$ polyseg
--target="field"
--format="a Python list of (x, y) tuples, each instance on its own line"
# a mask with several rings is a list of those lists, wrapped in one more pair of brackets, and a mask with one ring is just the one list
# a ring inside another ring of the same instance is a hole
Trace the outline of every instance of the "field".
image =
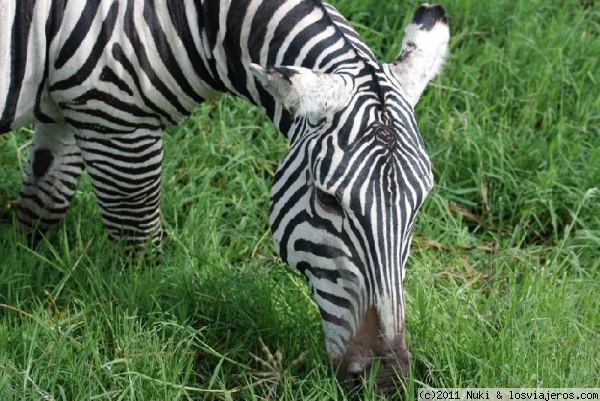
[[(600, 81), (600, 3), (595, 1), (449, 0), (445, 3), (451, 22), (451, 54), (442, 75), (433, 82), (415, 111), (434, 168), (435, 186), (418, 216), (406, 281), (408, 342), (414, 357), (413, 377), (397, 395), (413, 401), (417, 387), (600, 387)], [(304, 278), (281, 262), (273, 249), (268, 226), (269, 185), (288, 145), (260, 110), (237, 98), (227, 96), (204, 104), (184, 124), (165, 134), (162, 212), (167, 233), (161, 266), (145, 260), (126, 268), (117, 248), (107, 240), (88, 180), (83, 178), (67, 218), (33, 249), (16, 226), (15, 203), (27, 154), (22, 147), (31, 137), (27, 128), (0, 138), (0, 400), (175, 400), (222, 399), (341, 400), (354, 398), (339, 386), (326, 359), (320, 318)], [(418, 1), (338, 0), (333, 2), (348, 18), (382, 60), (391, 61), (399, 51), (403, 31)], [(380, 400), (369, 381), (359, 400)]]

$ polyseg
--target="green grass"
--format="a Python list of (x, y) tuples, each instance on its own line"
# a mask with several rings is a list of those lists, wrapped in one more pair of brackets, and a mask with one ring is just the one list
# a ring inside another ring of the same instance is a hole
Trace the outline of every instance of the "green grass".
[[(407, 400), (414, 399), (414, 388), (423, 385), (457, 387), (599, 387), (600, 380), (600, 194), (593, 191), (600, 186), (600, 7), (597, 2), (499, 1), (450, 0), (446, 3), (452, 30), (451, 55), (442, 76), (434, 82), (415, 111), (434, 166), (436, 185), (418, 217), (406, 284), (409, 344), (415, 358), (413, 378), (408, 382)], [(268, 195), (272, 174), (288, 147), (260, 110), (227, 96), (202, 106), (188, 121), (166, 134), (162, 213), (167, 232), (161, 267), (143, 261), (125, 269), (117, 248), (106, 240), (89, 182), (84, 178), (65, 220), (32, 250), (15, 226), (14, 203), (21, 179), (17, 149), (30, 138), (25, 131), (0, 137), (0, 400), (65, 400), (294, 399), (335, 400), (351, 397), (339, 387), (326, 360), (319, 316), (303, 278), (283, 264), (274, 252), (268, 229)], [(389, 62), (399, 50), (403, 27), (418, 2), (334, 1), (354, 23), (377, 54)], [(362, 400), (380, 399), (369, 382)]]

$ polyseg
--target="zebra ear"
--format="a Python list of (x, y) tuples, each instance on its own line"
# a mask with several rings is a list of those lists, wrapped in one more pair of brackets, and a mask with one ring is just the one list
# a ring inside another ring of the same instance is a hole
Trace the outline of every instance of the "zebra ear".
[(277, 67), (265, 69), (256, 64), (251, 64), (250, 71), (269, 93), (288, 110), (297, 115), (320, 119), (340, 111), (348, 105), (354, 92), (354, 85), (352, 79), (348, 76), (340, 74), (328, 74), (301, 67)]
[(403, 39), (401, 52), (397, 59), (391, 66), (393, 71), (401, 85), (408, 102), (414, 107), (428, 84), (442, 69), (448, 50), (448, 45), (450, 36), (447, 17), (444, 8), (440, 5), (422, 5), (416, 10), (411, 22), (405, 30), (405, 35)]

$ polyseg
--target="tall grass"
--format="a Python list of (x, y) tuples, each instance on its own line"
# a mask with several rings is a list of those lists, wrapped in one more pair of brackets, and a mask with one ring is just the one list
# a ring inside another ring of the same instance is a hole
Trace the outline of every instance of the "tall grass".
[[(488, 387), (598, 387), (600, 367), (600, 194), (595, 191), (600, 185), (600, 7), (595, 2), (493, 1), (451, 0), (447, 4), (452, 30), (451, 56), (442, 76), (434, 82), (417, 107), (417, 118), (435, 169), (436, 185), (418, 217), (406, 283), (409, 345), (415, 358), (413, 377), (399, 394), (413, 400), (417, 386)], [(126, 268), (116, 246), (106, 240), (89, 182), (83, 179), (67, 217), (38, 246), (31, 248), (15, 225), (14, 202), (20, 184), (19, 147), (30, 138), (26, 130), (0, 137), (0, 400), (66, 400), (291, 399), (338, 400), (353, 397), (339, 387), (327, 362), (318, 313), (302, 276), (283, 265), (273, 250), (268, 229), (268, 191), (273, 174), (288, 145), (259, 111), (241, 100), (226, 96), (201, 106), (191, 118), (166, 134), (162, 213), (167, 233), (161, 266), (145, 260)], [(334, 1), (383, 60), (391, 61), (399, 49), (403, 28), (418, 2)], [(360, 399), (382, 399), (368, 382)]]

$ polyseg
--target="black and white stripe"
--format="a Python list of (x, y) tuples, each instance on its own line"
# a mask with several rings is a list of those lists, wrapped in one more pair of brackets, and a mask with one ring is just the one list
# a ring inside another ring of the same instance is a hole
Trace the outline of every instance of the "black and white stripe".
[[(0, 7), (0, 133), (35, 122), (34, 143), (28, 173), (19, 197), (19, 220), (27, 226), (47, 229), (59, 221), (69, 205), (77, 180), (85, 167), (89, 173), (106, 228), (113, 239), (124, 238), (135, 247), (149, 239), (159, 246), (162, 235), (159, 212), (160, 173), (163, 154), (161, 132), (167, 126), (179, 123), (199, 103), (225, 90), (260, 104), (292, 144), (276, 175), (272, 190), (271, 224), (276, 247), (284, 259), (307, 275), (322, 314), (328, 349), (333, 358), (347, 358), (372, 309), (376, 317), (377, 335), (389, 342), (389, 354), (404, 348), (404, 307), (402, 283), (415, 214), (433, 184), (430, 166), (413, 114), (413, 107), (428, 81), (437, 74), (445, 55), (448, 39), (447, 22), (441, 6), (421, 6), (406, 32), (402, 54), (394, 64), (381, 64), (344, 18), (333, 7), (318, 0), (86, 0), (10, 0)], [(355, 368), (365, 355), (386, 358), (386, 352), (361, 343), (359, 357), (352, 359)]]

